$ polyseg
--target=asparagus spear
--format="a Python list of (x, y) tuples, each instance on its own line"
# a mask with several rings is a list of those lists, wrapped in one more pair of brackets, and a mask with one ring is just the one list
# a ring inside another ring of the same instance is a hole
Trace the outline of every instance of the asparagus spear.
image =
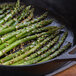
[(59, 36), (58, 36), (51, 41), (45, 46), (33, 54), (32, 54), (28, 57), (27, 57), (20, 61), (16, 63), (12, 64), (13, 65), (17, 65), (22, 63), (28, 60), (30, 60), (38, 56), (43, 53), (56, 43), (59, 39)]
[[(6, 17), (1, 20), (0, 21), (0, 25), (1, 25), (6, 22), (6, 21), (10, 19), (16, 14), (23, 8), (25, 7), (23, 6), (22, 5), (19, 9), (19, 7), (15, 7), (13, 11), (10, 12), (12, 13), (9, 13)], [(19, 5), (20, 5), (20, 4), (19, 3)]]
[(39, 62), (37, 63), (39, 63), (50, 60), (51, 59), (52, 59), (57, 56), (62, 52), (63, 52), (71, 46), (71, 43), (70, 42), (55, 52), (51, 55), (47, 57)]
[(26, 61), (23, 63), (19, 65), (24, 65), (25, 64), (26, 65), (36, 63), (41, 60), (45, 58), (55, 51), (57, 49), (62, 45), (68, 33), (66, 32), (65, 32), (61, 39), (58, 43), (45, 53), (31, 60)]
[[(3, 27), (0, 27), (0, 31), (11, 25), (14, 26), (12, 25), (17, 25), (19, 21), (20, 20), (14, 21), (17, 19), (13, 20), (15, 19), (11, 20), (4, 24)], [(28, 14), (27, 12), (25, 15), (26, 16), (28, 16), (28, 17), (24, 20), (21, 22), (26, 22), (31, 20), (33, 17), (33, 11), (35, 10), (31, 9), (29, 13), (30, 13), (29, 17)]]
[(45, 34), (43, 35), (37, 39), (38, 40), (31, 43), (31, 44), (24, 49), (18, 51), (18, 52), (11, 54), (9, 54), (9, 55), (5, 57), (0, 60), (0, 63), (4, 63), (5, 62), (18, 56), (24, 53), (24, 52), (29, 50), (35, 46), (43, 40), (46, 39), (44, 38), (48, 36), (48, 33), (46, 36)]
[(30, 10), (29, 10), (31, 6), (27, 6), (25, 9), (24, 11), (23, 9), (23, 12), (20, 17), (18, 17), (19, 22), (20, 21), (26, 17), (27, 17), (29, 13), (34, 11), (34, 8), (33, 8)]
[[(2, 28), (0, 28), (0, 30), (2, 30), (12, 25), (15, 25), (19, 23), (17, 22), (19, 22), (23, 19), (28, 16), (29, 12), (28, 12), (31, 6), (29, 6), (25, 8), (21, 14), (21, 15), (16, 18), (10, 20), (3, 25), (2, 24)], [(30, 12), (34, 11), (32, 10), (34, 9), (30, 10)]]
[(22, 23), (30, 21), (33, 17), (34, 15), (34, 12), (33, 14), (34, 10), (32, 10), (27, 18), (22, 21)]
[[(23, 32), (25, 30), (25, 28), (24, 29), (22, 29), (3, 35), (0, 39), (0, 44), (1, 44), (16, 35), (16, 34), (19, 34), (20, 32)], [(33, 12), (32, 11), (26, 20), (23, 20), (26, 21), (26, 22), (29, 21), (33, 17)], [(53, 27), (53, 26), (51, 28), (57, 28), (57, 27)], [(49, 27), (50, 28), (50, 27)]]
[[(57, 31), (55, 34), (51, 35), (50, 39), (54, 38), (60, 31)], [(48, 33), (44, 33), (41, 35), (43, 36), (43, 34), (46, 36), (47, 35), (51, 34), (49, 31)], [(23, 55), (18, 57), (18, 58), (26, 56), (25, 55), (24, 53)], [(41, 37), (40, 40), (42, 40)], [(24, 51), (26, 50), (21, 50)], [(28, 51), (28, 53), (29, 53), (29, 52)], [(26, 55), (27, 55), (27, 54), (26, 53)]]
[[(44, 34), (48, 33), (49, 35), (50, 32), (51, 31), (43, 33), (30, 36), (24, 38), (16, 41), (14, 42), (13, 43), (2, 50), (0, 52), (0, 56), (4, 55), (5, 53), (10, 51), (10, 50), (24, 42), (34, 39), (38, 38), (39, 37)], [(8, 44), (8, 43), (7, 42), (7, 44)]]
[[(1, 45), (0, 46), (0, 50), (1, 50), (6, 47), (6, 46), (12, 43), (20, 38), (25, 34), (26, 34), (25, 37), (27, 34), (27, 33), (35, 29), (46, 25), (52, 22), (50, 21), (52, 20), (44, 20), (40, 22), (26, 28), (25, 28), (24, 32), (22, 32), (13, 37), (6, 42)], [(7, 43), (8, 41), (8, 44)]]
[(0, 26), (4, 23), (10, 19), (16, 14), (19, 12), (17, 11), (19, 11), (23, 8), (25, 7), (23, 6), (22, 5), (19, 9), (15, 9), (8, 14), (6, 15), (8, 16), (4, 17), (1, 21), (0, 19)]
[[(1, 44), (15, 35), (19, 33), (20, 33), (20, 32), (25, 30), (25, 28), (23, 29), (21, 29), (15, 32), (12, 32), (1, 37), (0, 40), (0, 44)], [(26, 22), (30, 20), (33, 16), (33, 12), (31, 12), (27, 19), (26, 19), (22, 22)], [(54, 26), (56, 27), (52, 26), (54, 29), (57, 28), (56, 26)], [(50, 27), (49, 26), (49, 28), (50, 28)]]
[(9, 7), (8, 6), (6, 7), (1, 10), (0, 9), (0, 14), (3, 14), (5, 10), (7, 10)]
[(14, 5), (14, 4), (9, 5), (8, 3), (5, 7), (0, 10), (0, 14), (3, 14), (5, 10), (9, 9), (10, 7)]
[[(21, 29), (10, 33), (5, 35), (0, 38), (0, 44), (1, 44), (8, 40), (14, 36), (20, 33), (20, 32), (24, 32), (25, 31), (25, 27), (24, 29)], [(38, 29), (32, 30), (34, 31), (28, 32), (30, 33), (26, 35), (26, 34), (21, 37), (23, 37), (36, 33), (47, 30), (51, 30), (51, 33), (54, 31), (58, 30), (59, 28), (55, 26), (51, 26), (49, 27), (45, 27)], [(53, 28), (54, 28), (54, 29), (53, 30)]]
[(26, 26), (30, 25), (39, 21), (42, 19), (44, 19), (47, 15), (47, 13), (44, 13), (44, 14), (37, 18), (32, 20), (29, 22), (24, 22), (23, 24), (23, 22), (15, 26), (12, 26), (3, 30), (0, 31), (0, 35), (2, 35), (15, 30), (21, 28), (25, 27)]
[(11, 25), (16, 25), (17, 24), (23, 19), (26, 17), (28, 17), (29, 13), (34, 11), (34, 9), (29, 10), (31, 6), (29, 6), (25, 8), (25, 11), (24, 9), (21, 15), (17, 17), (17, 20)]
[(20, 0), (17, 0), (16, 7), (19, 8), (20, 6)]
[(11, 10), (7, 10), (4, 14), (0, 15), (0, 20), (4, 18), (7, 14), (11, 12)]
[(16, 4), (14, 3), (2, 3), (4, 4), (0, 4), (0, 8), (2, 9), (8, 6), (14, 6)]
[(6, 65), (9, 65), (13, 64), (13, 63), (18, 61), (29, 55), (34, 52), (39, 48), (43, 46), (46, 42), (50, 40), (51, 36), (49, 38), (48, 36), (45, 40), (38, 44), (34, 47), (28, 51), (27, 51), (23, 54), (22, 55), (11, 60), (4, 63), (2, 64)]

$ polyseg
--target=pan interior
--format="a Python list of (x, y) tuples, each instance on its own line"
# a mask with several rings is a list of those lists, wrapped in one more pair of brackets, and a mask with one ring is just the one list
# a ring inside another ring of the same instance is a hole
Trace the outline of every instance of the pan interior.
[[(64, 25), (64, 24), (60, 22), (56, 19), (54, 18), (56, 17), (52, 16), (51, 12), (45, 9), (43, 9), (39, 7), (33, 5), (32, 7), (36, 8), (35, 9), (34, 15), (36, 16), (40, 16), (42, 14), (47, 11), (49, 12), (47, 19), (53, 18), (55, 20), (52, 22), (53, 23), (48, 26), (59, 26)], [(67, 41), (72, 43), (72, 48), (74, 44), (74, 35), (72, 31), (70, 30), (71, 28), (70, 27), (68, 28), (66, 27), (67, 25), (65, 23), (65, 27), (65, 28), (61, 30), (63, 31), (68, 31), (68, 35), (63, 45), (65, 45)], [(55, 69), (56, 70), (61, 67), (65, 65), (71, 63), (69, 62), (64, 62), (60, 63), (60, 66), (59, 66)], [(25, 5), (27, 5), (26, 2)], [(53, 71), (54, 71), (54, 70), (53, 69)]]
[[(70, 30), (71, 28), (70, 27), (68, 28), (66, 27), (67, 25), (65, 23), (65, 27), (62, 31), (68, 31), (68, 35), (66, 40), (65, 41), (63, 45), (65, 45), (67, 41), (72, 43), (72, 47), (73, 47), (75, 39), (74, 38), (74, 33)], [(53, 17), (51, 14), (51, 12), (49, 12), (47, 19), (52, 18), (55, 20), (52, 22), (53, 23), (48, 26), (59, 26), (64, 25), (64, 24), (60, 22), (56, 19), (55, 18), (57, 17)], [(64, 62), (60, 62), (55, 66), (57, 67), (53, 69), (55, 70), (51, 70), (50, 73), (51, 73), (65, 66), (66, 66), (72, 62), (70, 61), (66, 61)], [(39, 16), (40, 15), (46, 11), (48, 10), (44, 9), (43, 9), (39, 7), (35, 6), (33, 6), (35, 9), (35, 13), (34, 11), (35, 15), (35, 16)], [(26, 4), (26, 3), (25, 2), (25, 4)], [(68, 50), (67, 49), (67, 51), (68, 51)]]

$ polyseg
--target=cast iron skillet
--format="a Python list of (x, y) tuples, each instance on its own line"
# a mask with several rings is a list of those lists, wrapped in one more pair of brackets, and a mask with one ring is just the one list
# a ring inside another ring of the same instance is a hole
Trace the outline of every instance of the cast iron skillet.
[[(75, 51), (76, 46), (75, 45), (75, 28), (74, 24), (73, 27), (70, 25), (74, 23), (72, 21), (70, 22), (71, 19), (70, 19), (68, 15), (69, 15), (69, 13), (67, 10), (68, 14), (64, 13), (66, 14), (59, 12), (60, 11), (56, 9), (59, 7), (59, 6), (56, 8), (55, 9), (56, 5), (51, 5), (51, 6), (50, 8), (50, 4), (44, 0), (40, 1), (42, 0), (26, 0), (24, 1), (26, 5), (32, 4), (33, 5), (34, 5), (36, 12), (34, 13), (39, 15), (45, 11), (45, 8), (47, 8), (49, 12), (48, 18), (51, 17), (52, 17), (56, 19), (51, 25), (61, 26), (59, 25), (64, 24), (67, 26), (64, 28), (64, 31), (66, 31), (66, 29), (69, 33), (68, 37), (67, 37), (66, 41), (70, 41), (72, 44), (72, 48), (68, 50), (68, 51), (57, 57), (53, 59), (46, 62), (35, 64), (30, 65), (16, 66), (10, 66), (0, 65), (0, 76), (4, 76), (9, 75), (7, 76), (13, 75), (11, 76), (18, 74), (16, 75), (34, 76), (44, 75), (46, 74), (54, 71), (62, 66), (67, 63), (71, 63), (68, 61), (71, 60), (69, 61), (74, 60), (76, 59), (75, 54), (71, 54), (76, 52), (71, 52), (69, 55), (69, 52), (73, 50)], [(54, 2), (51, 0), (50, 1), (50, 3), (54, 4), (56, 0), (54, 0)], [(2, 3), (2, 1), (5, 2), (10, 2), (7, 0), (1, 0)], [(46, 0), (48, 1), (50, 0)], [(67, 18), (66, 16), (67, 14)], [(41, 7), (43, 8), (40, 8)], [(70, 15), (71, 17), (71, 14)], [(57, 20), (59, 21), (56, 21)], [(64, 44), (65, 46), (65, 43)]]

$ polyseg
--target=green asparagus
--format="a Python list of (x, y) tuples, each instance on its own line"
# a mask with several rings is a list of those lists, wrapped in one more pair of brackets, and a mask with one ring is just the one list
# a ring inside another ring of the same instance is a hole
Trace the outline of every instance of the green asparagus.
[(0, 5), (0, 58), (1, 56), (0, 60), (0, 64), (5, 65), (26, 65), (30, 64), (39, 63), (49, 60), (59, 55), (71, 46), (71, 43), (70, 42), (66, 45), (65, 46), (60, 48), (61, 44), (62, 45), (66, 38), (68, 34), (68, 32), (66, 32), (62, 35), (60, 36), (62, 36), (61, 39), (59, 34), (63, 33), (61, 31), (61, 29), (65, 28), (63, 26), (59, 27), (55, 26), (51, 26), (45, 27), (47, 25), (53, 22), (53, 19), (45, 19), (47, 16), (47, 12), (40, 16), (41, 17), (35, 17), (34, 19), (34, 8), (31, 8), (31, 5), (30, 5), (26, 7), (25, 6), (20, 4), (20, 0), (17, 0), (17, 2), (13, 4), (14, 3), (5, 3)]
[(57, 49), (62, 45), (68, 33), (66, 32), (65, 32), (61, 39), (58, 43), (45, 53), (31, 60), (25, 61), (26, 62), (19, 64), (22, 65), (26, 65), (36, 63), (41, 60), (45, 58), (55, 51)]
[[(10, 19), (21, 10), (23, 10), (21, 9), (25, 7), (23, 6), (19, 7), (15, 7), (13, 11), (12, 11), (5, 17), (1, 20), (0, 21), (0, 25), (1, 25)], [(19, 5), (20, 5), (20, 4), (19, 3)]]
[(10, 4), (7, 5), (3, 8), (0, 10), (0, 14), (3, 14), (5, 10), (11, 9), (9, 8), (15, 4), (8, 5)]
[[(12, 49), (17, 46), (24, 42), (26, 42), (30, 40), (35, 39), (39, 37), (44, 34), (50, 34), (50, 31), (49, 31), (47, 32), (46, 32), (39, 34), (34, 35), (25, 37), (25, 38), (17, 40), (18, 41), (14, 42), (10, 45), (8, 43), (6, 44), (10, 46), (8, 46), (0, 51), (0, 56), (4, 55), (4, 54)], [(49, 39), (49, 38), (48, 37), (48, 39)]]
[(45, 40), (38, 44), (28, 51), (27, 51), (23, 54), (18, 57), (15, 58), (11, 60), (4, 63), (2, 64), (6, 65), (10, 65), (20, 60), (34, 52), (39, 48), (45, 44), (46, 42), (50, 40), (51, 36), (49, 38), (48, 36)]
[[(0, 38), (0, 44), (1, 44), (11, 38), (17, 34), (21, 33), (19, 32), (26, 30), (24, 29), (26, 28), (15, 31), (12, 32), (4, 35)], [(26, 22), (30, 20), (33, 16), (33, 12), (32, 11), (26, 20), (25, 19)], [(53, 26), (51, 27), (56, 28), (58, 27), (53, 27)]]
[(22, 32), (13, 37), (4, 43), (0, 45), (0, 50), (1, 50), (7, 46), (20, 38), (25, 34), (26, 34), (25, 37), (28, 33), (29, 32), (35, 29), (46, 25), (52, 22), (50, 21), (52, 20), (44, 20), (40, 22), (26, 28), (25, 28), (24, 32)]
[(14, 3), (4, 3), (0, 4), (0, 9), (2, 9), (8, 6), (14, 6), (16, 4)]
[[(29, 12), (28, 12), (31, 6), (29, 6), (24, 9), (26, 10), (23, 10), (23, 11), (20, 16), (19, 16), (16, 18), (10, 20), (3, 25), (2, 26), (0, 29), (1, 30), (2, 30), (12, 25), (15, 25), (19, 23), (17, 22), (19, 22), (23, 19), (28, 16)], [(32, 9), (31, 12), (33, 11)]]
[(62, 52), (63, 52), (71, 46), (71, 45), (70, 41), (69, 43), (58, 50), (51, 55), (47, 57), (39, 62), (37, 63), (39, 63), (50, 60), (57, 56)]
[(16, 22), (11, 25), (16, 25), (17, 24), (23, 19), (26, 17), (28, 17), (29, 13), (34, 11), (34, 8), (33, 8), (30, 10), (29, 10), (31, 6), (29, 6), (25, 8), (25, 11), (24, 9), (20, 16), (18, 16)]
[(11, 12), (11, 10), (7, 10), (4, 14), (0, 15), (0, 20), (2, 20), (7, 14)]
[[(25, 31), (25, 27), (24, 29), (21, 29), (10, 33), (5, 35), (0, 38), (0, 44), (1, 44), (8, 40), (14, 36), (20, 33), (20, 32), (24, 32)], [(45, 27), (38, 29), (32, 30), (34, 31), (29, 32), (29, 34), (26, 34), (21, 37), (23, 37), (36, 33), (47, 30), (51, 30), (50, 33), (52, 33), (54, 31), (58, 30), (59, 28), (55, 26), (51, 26), (49, 27)], [(53, 28), (54, 28), (54, 29), (53, 30)]]
[(13, 31), (17, 29), (22, 28), (29, 25), (33, 24), (41, 20), (42, 19), (44, 19), (47, 15), (47, 13), (44, 13), (44, 14), (37, 18), (32, 20), (29, 22), (24, 21), (24, 24), (23, 22), (18, 24), (19, 25), (9, 27), (5, 29), (0, 31), (0, 35), (3, 35), (9, 32)]
[(38, 56), (47, 50), (59, 40), (59, 36), (56, 37), (56, 38), (51, 41), (44, 47), (39, 50), (35, 53), (30, 55), (31, 56), (24, 58), (23, 60), (16, 62), (18, 63), (16, 63), (12, 65), (17, 65), (22, 63), (26, 61), (26, 60), (30, 60)]
[(31, 44), (24, 49), (18, 51), (18, 52), (11, 54), (9, 54), (9, 55), (5, 57), (0, 60), (0, 63), (4, 63), (5, 62), (18, 56), (24, 53), (24, 52), (29, 50), (35, 46), (40, 42), (45, 39), (45, 37), (49, 36), (47, 35), (49, 34), (45, 35), (46, 34), (43, 35), (37, 39), (38, 40), (31, 43)]

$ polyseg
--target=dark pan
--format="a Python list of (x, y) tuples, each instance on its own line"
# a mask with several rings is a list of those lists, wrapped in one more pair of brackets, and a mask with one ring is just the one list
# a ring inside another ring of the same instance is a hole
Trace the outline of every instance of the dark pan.
[[(69, 26), (68, 20), (67, 22), (67, 18), (65, 21), (63, 20), (64, 18), (60, 13), (59, 16), (57, 11), (57, 13), (52, 9), (51, 13), (49, 10), (49, 13), (48, 18), (52, 17), (58, 19), (54, 21), (51, 25), (61, 26), (61, 25), (65, 24), (67, 27), (64, 28), (63, 31), (68, 31), (69, 33), (67, 38), (65, 42), (64, 41), (64, 46), (67, 40), (68, 41), (72, 43), (72, 45), (71, 49), (67, 50), (68, 51), (59, 56), (53, 59), (46, 62), (41, 63), (37, 64), (28, 65), (16, 66), (10, 66), (0, 65), (0, 75), (2, 76), (9, 75), (7, 76), (13, 75), (11, 76), (15, 75), (14, 76), (17, 74), (17, 75), (21, 75), (24, 76), (22, 75), (29, 76), (35, 76), (44, 75), (54, 71), (59, 68), (66, 64), (66, 63), (70, 63), (72, 61), (70, 60), (75, 60), (76, 59), (75, 55), (71, 54), (73, 53), (75, 53), (71, 50), (74, 50), (75, 51), (76, 46), (75, 45), (75, 33), (72, 28), (67, 26), (67, 23)], [(35, 11), (36, 16), (37, 15), (39, 15), (45, 11), (45, 9), (43, 8), (39, 8), (39, 6), (36, 2), (35, 0), (28, 0), (30, 1), (26, 0), (24, 1), (27, 6), (28, 3), (28, 5), (30, 4), (34, 5), (36, 13)], [(4, 0), (3, 2), (10, 2), (8, 0)], [(70, 54), (69, 55), (69, 52), (72, 53)], [(72, 51), (73, 52), (71, 52), (69, 51)], [(2, 0), (1, 1), (2, 3)]]

